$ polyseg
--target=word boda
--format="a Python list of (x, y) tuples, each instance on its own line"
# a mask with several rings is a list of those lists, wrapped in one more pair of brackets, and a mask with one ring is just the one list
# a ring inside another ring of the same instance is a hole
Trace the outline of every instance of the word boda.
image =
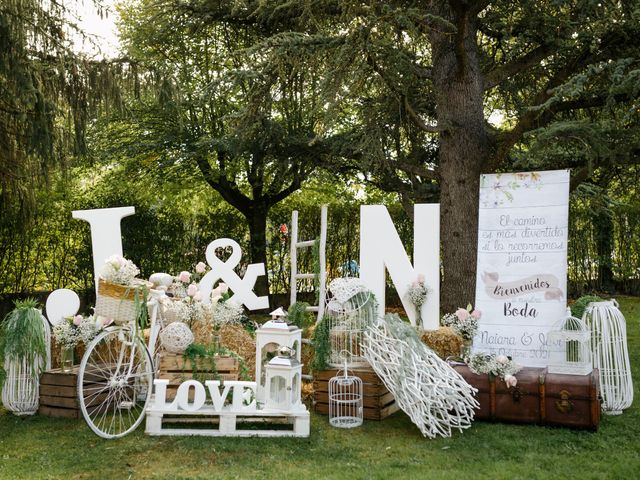
[(527, 302), (523, 307), (522, 305), (512, 306), (512, 302), (505, 302), (503, 305), (503, 313), (505, 317), (516, 317), (529, 318), (527, 317), (535, 318), (538, 316), (538, 312), (536, 308), (532, 307)]

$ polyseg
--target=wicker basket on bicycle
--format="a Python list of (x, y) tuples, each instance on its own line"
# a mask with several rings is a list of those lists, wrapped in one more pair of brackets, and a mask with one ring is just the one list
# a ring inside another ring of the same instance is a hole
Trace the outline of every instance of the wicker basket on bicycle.
[(111, 283), (100, 277), (99, 282), (95, 310), (95, 314), (108, 318), (113, 319), (116, 324), (120, 325), (135, 321), (139, 308), (147, 308), (144, 304), (146, 296), (145, 294), (153, 284), (147, 281), (136, 279), (131, 285), (123, 285)]

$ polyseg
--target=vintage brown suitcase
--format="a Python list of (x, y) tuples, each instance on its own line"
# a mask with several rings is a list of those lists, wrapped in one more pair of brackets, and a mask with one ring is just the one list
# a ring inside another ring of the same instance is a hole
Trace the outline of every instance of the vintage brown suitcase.
[(454, 364), (454, 369), (463, 376), (468, 383), (478, 389), (477, 398), (480, 404), (475, 416), (476, 420), (502, 421), (504, 422), (562, 426), (598, 430), (601, 408), (600, 404), (598, 374), (597, 369), (588, 375), (581, 376), (577, 375), (549, 374), (545, 368), (524, 367), (516, 376), (518, 382), (516, 387), (508, 388), (502, 379), (491, 377), (487, 374), (475, 375), (466, 365)]

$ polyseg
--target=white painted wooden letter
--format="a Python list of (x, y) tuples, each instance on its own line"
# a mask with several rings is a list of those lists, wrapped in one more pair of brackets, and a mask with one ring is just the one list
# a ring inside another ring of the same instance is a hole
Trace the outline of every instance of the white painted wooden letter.
[[(198, 380), (187, 380), (179, 385), (176, 395), (176, 400), (179, 408), (184, 411), (195, 412), (201, 409), (205, 403), (206, 399), (206, 394), (204, 386)], [(192, 385), (194, 389), (194, 396), (192, 404), (189, 401), (189, 392)]]
[(92, 246), (96, 293), (98, 286), (98, 275), (100, 270), (106, 259), (115, 254), (122, 255), (122, 249), (121, 228), (120, 223), (122, 218), (135, 214), (135, 208), (131, 206), (126, 207), (73, 211), (71, 217), (84, 220), (90, 224), (91, 230)]
[(416, 309), (406, 297), (409, 285), (416, 280), (419, 274), (425, 275), (425, 283), (429, 290), (427, 301), (423, 305), (421, 311), (422, 326), (426, 329), (437, 329), (439, 324), (439, 298), (440, 276), (439, 246), (440, 236), (440, 204), (416, 204), (414, 208), (414, 265), (411, 264), (386, 207), (382, 205), (361, 205), (360, 244), (360, 276), (365, 285), (374, 293), (379, 303), (380, 315), (384, 314), (385, 302), (385, 267), (389, 274), (412, 324), (416, 324)]

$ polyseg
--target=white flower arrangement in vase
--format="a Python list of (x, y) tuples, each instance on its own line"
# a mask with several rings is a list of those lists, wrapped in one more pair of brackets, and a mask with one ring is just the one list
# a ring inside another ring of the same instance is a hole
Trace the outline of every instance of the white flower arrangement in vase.
[(61, 365), (63, 372), (67, 372), (71, 370), (73, 366), (73, 352), (76, 346), (80, 344), (88, 345), (100, 332), (104, 328), (113, 323), (113, 320), (102, 317), (95, 318), (93, 315), (86, 317), (79, 315), (72, 317), (66, 317), (54, 326), (53, 333), (56, 342), (61, 349)]
[(471, 345), (478, 328), (478, 322), (481, 317), (481, 310), (475, 309), (469, 304), (466, 309), (462, 308), (458, 308), (454, 314), (450, 313), (443, 316), (441, 320), (441, 325), (450, 328), (463, 339), (463, 344), (461, 357), (466, 360), (470, 354)]
[(425, 277), (423, 274), (419, 274), (416, 279), (416, 280), (411, 283), (408, 288), (406, 294), (407, 299), (413, 304), (416, 310), (416, 320), (418, 324), (421, 317), (421, 310), (422, 306), (426, 301), (429, 293), (429, 289), (425, 283)]

